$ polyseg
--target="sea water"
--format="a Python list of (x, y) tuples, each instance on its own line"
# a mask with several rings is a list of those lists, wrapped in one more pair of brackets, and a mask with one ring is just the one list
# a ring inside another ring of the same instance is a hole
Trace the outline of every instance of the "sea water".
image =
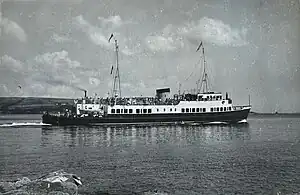
[(269, 117), (257, 116), (248, 118), (248, 123), (233, 126), (223, 125), (130, 126), (102, 127), (54, 127), (41, 124), (41, 115), (5, 115), (0, 117), (0, 181), (11, 181), (22, 177), (35, 178), (47, 173), (62, 169), (80, 177), (83, 185), (78, 187), (79, 194), (174, 194), (179, 195), (208, 194), (300, 194), (300, 168), (299, 164), (300, 150), (300, 119), (295, 117)]

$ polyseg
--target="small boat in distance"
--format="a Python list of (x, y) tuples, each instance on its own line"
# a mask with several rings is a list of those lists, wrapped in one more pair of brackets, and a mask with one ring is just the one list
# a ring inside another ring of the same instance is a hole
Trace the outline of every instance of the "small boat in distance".
[(251, 109), (250, 100), (248, 105), (239, 106), (233, 105), (233, 101), (229, 97), (227, 92), (224, 98), (221, 92), (208, 91), (208, 76), (206, 70), (206, 64), (204, 52), (204, 47), (202, 41), (196, 51), (199, 51), (202, 47), (203, 67), (203, 75), (201, 80), (201, 84), (194, 93), (192, 93), (174, 94), (172, 98), (170, 95), (170, 88), (162, 88), (156, 90), (156, 95), (152, 97), (122, 97), (121, 92), (118, 55), (118, 44), (115, 38), (116, 66), (114, 73), (112, 67), (111, 71), (114, 75), (112, 97), (93, 99), (87, 97), (87, 91), (85, 91), (83, 98), (74, 101), (76, 112), (69, 111), (63, 114), (51, 114), (47, 112), (43, 114), (42, 119), (44, 124), (59, 125), (103, 125), (126, 124), (143, 124), (164, 123), (168, 124), (199, 123), (226, 123), (231, 124), (238, 123), (246, 120)]

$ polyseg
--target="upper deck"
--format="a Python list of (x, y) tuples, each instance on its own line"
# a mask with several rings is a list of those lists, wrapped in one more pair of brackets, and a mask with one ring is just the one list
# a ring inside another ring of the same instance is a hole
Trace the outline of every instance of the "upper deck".
[(168, 97), (164, 99), (158, 97), (150, 96), (145, 97), (143, 96), (127, 97), (115, 98), (111, 97), (103, 98), (85, 98), (79, 99), (74, 102), (77, 104), (92, 104), (113, 105), (177, 105), (182, 101), (205, 101), (203, 102), (210, 101), (216, 101), (229, 100), (228, 96), (224, 99), (221, 93), (203, 93), (193, 94), (189, 93), (187, 94), (182, 94), (180, 95), (176, 94), (171, 98)]

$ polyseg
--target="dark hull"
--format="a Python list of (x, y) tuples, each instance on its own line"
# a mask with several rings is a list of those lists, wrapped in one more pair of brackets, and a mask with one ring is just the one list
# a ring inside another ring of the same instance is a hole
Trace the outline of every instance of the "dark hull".
[(98, 117), (73, 117), (57, 116), (48, 114), (44, 114), (42, 118), (43, 119), (43, 123), (48, 124), (61, 126), (72, 125), (95, 125), (118, 124), (128, 124), (151, 123), (177, 123), (188, 122), (203, 123), (218, 122), (233, 123), (237, 123), (242, 120), (247, 119), (250, 110), (250, 109), (236, 110), (238, 111), (223, 112), (215, 113), (217, 112), (209, 113), (191, 113), (157, 114), (142, 114), (136, 115), (130, 114), (126, 115), (124, 114), (104, 116), (100, 118)]

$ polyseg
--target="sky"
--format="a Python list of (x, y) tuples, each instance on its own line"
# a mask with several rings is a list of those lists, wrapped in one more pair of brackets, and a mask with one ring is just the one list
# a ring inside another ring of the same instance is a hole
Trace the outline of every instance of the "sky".
[(4, 0), (0, 0), (0, 96), (25, 96), (78, 98), (84, 95), (80, 89), (88, 89), (88, 95), (107, 96), (112, 89), (113, 77), (110, 73), (111, 66), (115, 64), (114, 42), (107, 42), (112, 32), (119, 43), (119, 61), (122, 96), (148, 96), (155, 95), (155, 88), (170, 87), (172, 94), (177, 93), (181, 83), (181, 92), (196, 88), (198, 79), (202, 77), (203, 65), (201, 52), (196, 52), (199, 42), (203, 42), (208, 73), (210, 90), (224, 93), (228, 92), (234, 103), (239, 105), (248, 104), (248, 95), (250, 94), (253, 112), (300, 112), (300, 0), (153, 0)]

